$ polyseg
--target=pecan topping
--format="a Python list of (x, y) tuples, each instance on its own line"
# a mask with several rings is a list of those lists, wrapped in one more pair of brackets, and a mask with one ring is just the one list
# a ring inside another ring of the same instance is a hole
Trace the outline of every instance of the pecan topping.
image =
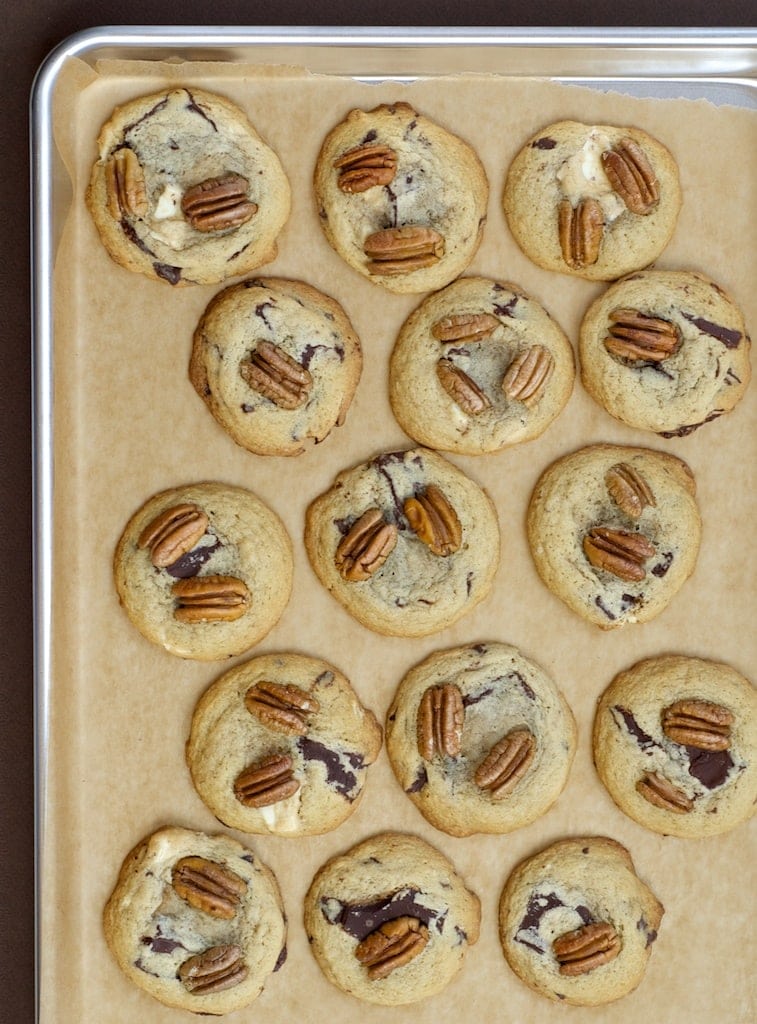
[(245, 979), (248, 973), (248, 969), (244, 962), (243, 953), (238, 945), (226, 944), (212, 947), (199, 954), (192, 956), (181, 964), (178, 970), (179, 977), (185, 988), (193, 994), (203, 995), (228, 989), (237, 985)]
[(478, 787), (489, 791), (494, 799), (500, 799), (509, 794), (526, 772), (534, 757), (536, 744), (533, 734), (526, 728), (518, 728), (509, 732), (494, 745), (476, 770), (474, 780)]
[(463, 411), (470, 415), (476, 415), (490, 407), (491, 403), (486, 395), (470, 377), (450, 360), (446, 358), (440, 358), (437, 363), (436, 368), (437, 376), (441, 385), (447, 393)]
[(642, 534), (602, 527), (598, 527), (590, 530), (583, 540), (583, 550), (588, 560), (595, 568), (605, 570), (624, 580), (637, 581), (644, 579), (646, 572), (643, 563), (655, 554), (655, 546)]
[(508, 367), (502, 382), (502, 389), (507, 397), (520, 401), (529, 406), (535, 403), (542, 395), (554, 365), (554, 360), (549, 350), (540, 345), (534, 345), (517, 356)]
[(143, 529), (136, 543), (140, 549), (149, 548), (152, 564), (160, 569), (171, 565), (183, 555), (190, 551), (204, 535), (208, 526), (208, 517), (197, 505), (186, 503), (165, 510)]
[(604, 229), (604, 218), (600, 204), (594, 198), (585, 198), (574, 208), (568, 199), (561, 200), (558, 209), (558, 231), (561, 250), (565, 263), (573, 269), (581, 269), (597, 262)]
[(146, 214), (148, 207), (143, 169), (135, 152), (126, 146), (114, 152), (105, 165), (105, 183), (108, 209), (114, 220), (120, 220), (124, 215), (140, 218)]
[(676, 702), (662, 712), (662, 725), (664, 734), (676, 743), (709, 751), (723, 751), (728, 749), (730, 744), (730, 732), (734, 719), (733, 714), (726, 708), (711, 702), (695, 699), (683, 699)]
[(178, 580), (172, 587), (172, 592), (177, 601), (177, 605), (174, 610), (174, 617), (182, 622), (189, 623), (220, 621), (234, 621), (244, 614), (248, 605), (249, 593), (243, 581), (231, 576), (211, 575), (202, 577), (194, 577)]
[(397, 527), (385, 521), (380, 510), (373, 508), (364, 512), (337, 546), (335, 557), (336, 568), (344, 579), (351, 582), (368, 580), (382, 566), (395, 547), (397, 540)]
[(432, 228), (420, 225), (409, 225), (401, 227), (381, 229), (365, 239), (364, 251), (370, 262), (368, 268), (371, 274), (384, 275), (401, 274), (432, 266), (443, 256), (445, 248), (444, 238)]
[(630, 212), (640, 215), (648, 215), (659, 200), (659, 188), (656, 176), (642, 148), (632, 138), (624, 137), (613, 149), (603, 152), (601, 157), (604, 170), (613, 189), (621, 198)]
[(654, 317), (629, 308), (617, 308), (610, 313), (609, 335), (604, 339), (604, 346), (611, 355), (631, 361), (658, 362), (663, 361), (676, 351), (680, 344), (680, 336), (676, 325), (663, 319)]
[(681, 790), (674, 786), (668, 780), (656, 773), (646, 773), (636, 784), (635, 789), (642, 797), (652, 804), (662, 809), (675, 813), (684, 814), (689, 812), (693, 807), (693, 801)]
[(361, 193), (377, 186), (383, 186), (391, 183), (395, 175), (397, 166), (397, 155), (390, 147), (380, 144), (366, 144), (350, 150), (334, 161), (333, 167), (339, 171), (338, 186), (345, 193)]
[(619, 936), (612, 924), (605, 922), (591, 922), (556, 938), (552, 944), (553, 952), (560, 965), (560, 974), (566, 976), (575, 976), (585, 974), (599, 966), (609, 962), (617, 957), (621, 945)]
[(386, 922), (360, 942), (354, 951), (359, 962), (368, 968), (368, 976), (371, 981), (387, 977), (391, 972), (412, 960), (422, 952), (428, 941), (428, 928), (415, 917), (403, 916)]
[(230, 173), (219, 177), (207, 179), (188, 189), (184, 194), (181, 201), (181, 208), (187, 219), (194, 229), (201, 232), (214, 232), (238, 227), (250, 220), (257, 211), (257, 205), (247, 199), (248, 180), (238, 174)]
[(477, 313), (473, 314), (455, 314), (444, 317), (432, 325), (431, 333), (434, 338), (444, 343), (453, 342), (474, 342), (488, 338), (499, 325), (500, 321), (494, 315), (487, 313)]
[(622, 463), (612, 466), (605, 475), (605, 482), (611, 497), (617, 506), (628, 516), (635, 519), (640, 517), (645, 507), (650, 506), (655, 507), (656, 503), (653, 493), (642, 476), (629, 463)]
[(416, 723), (418, 750), (424, 760), (431, 761), (436, 754), (443, 756), (456, 757), (460, 754), (462, 733), (465, 711), (461, 692), (455, 684), (448, 683), (430, 687), (424, 692), (419, 705)]
[(278, 346), (262, 339), (248, 357), (240, 363), (240, 374), (247, 384), (255, 391), (267, 398), (280, 408), (291, 410), (299, 408), (307, 401), (314, 382), (309, 371)]
[(261, 681), (248, 689), (245, 696), (245, 705), (248, 711), (255, 715), (263, 724), (276, 731), (291, 735), (304, 735), (307, 731), (307, 717), (320, 709), (319, 702), (297, 686), (265, 681)]
[(172, 874), (172, 885), (177, 894), (191, 906), (217, 918), (229, 920), (233, 918), (240, 901), (247, 889), (247, 882), (239, 876), (222, 865), (198, 856), (188, 856), (179, 860), (174, 867)]
[(416, 496), (407, 499), (404, 503), (403, 509), (412, 530), (429, 548), (436, 555), (446, 557), (459, 550), (462, 542), (462, 529), (456, 512), (438, 486), (431, 484)]
[(234, 783), (234, 793), (237, 800), (248, 807), (257, 808), (277, 803), (293, 795), (300, 788), (300, 782), (294, 776), (292, 759), (289, 755), (273, 754), (254, 764), (250, 765), (241, 772)]

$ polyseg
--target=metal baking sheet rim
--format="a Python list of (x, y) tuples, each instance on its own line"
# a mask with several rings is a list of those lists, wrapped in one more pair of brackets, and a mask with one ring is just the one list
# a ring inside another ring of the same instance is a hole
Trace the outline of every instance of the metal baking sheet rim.
[[(532, 73), (558, 80), (598, 84), (648, 82), (661, 87), (663, 83), (681, 83), (701, 89), (700, 95), (707, 99), (708, 88), (725, 85), (746, 90), (757, 106), (757, 32), (747, 29), (609, 30), (466, 28), (239, 27), (119, 26), (88, 29), (65, 39), (39, 66), (30, 98), (32, 370), (34, 653), (35, 837), (36, 1010), (34, 1019), (39, 1021), (39, 937), (41, 932), (40, 877), (46, 813), (46, 786), (51, 677), (53, 537), (53, 378), (54, 356), (52, 275), (54, 262), (52, 97), (60, 70), (69, 58), (162, 59), (177, 52), (186, 59), (223, 59), (231, 48), (259, 49), (261, 59), (281, 48), (298, 47), (315, 57), (337, 48), (341, 56), (348, 48), (406, 58), (414, 53), (447, 54), (488, 51), (517, 54), (526, 61), (536, 53), (548, 63), (567, 60), (561, 68), (537, 67)], [(636, 71), (633, 75), (616, 74), (617, 54), (633, 52)], [(584, 52), (600, 55), (591, 70), (581, 66)], [(411, 62), (398, 74), (404, 79), (419, 77)], [(356, 75), (336, 66), (330, 73)], [(448, 71), (477, 70), (461, 64)], [(655, 61), (664, 59), (664, 72)], [(365, 78), (386, 78), (384, 73)]]

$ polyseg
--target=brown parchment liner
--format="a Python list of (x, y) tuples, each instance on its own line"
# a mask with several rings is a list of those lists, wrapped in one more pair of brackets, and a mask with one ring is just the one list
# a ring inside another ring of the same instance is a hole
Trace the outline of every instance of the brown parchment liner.
[[(755, 679), (755, 536), (753, 524), (757, 393), (753, 385), (738, 409), (685, 438), (667, 440), (620, 425), (590, 400), (577, 382), (566, 410), (540, 439), (493, 456), (450, 458), (487, 489), (497, 506), (503, 556), (492, 594), (474, 613), (438, 635), (419, 640), (382, 639), (357, 624), (319, 587), (301, 543), (305, 504), (330, 484), (336, 472), (376, 453), (411, 445), (391, 416), (386, 387), (388, 356), (401, 323), (423, 296), (393, 296), (348, 269), (321, 236), (310, 181), (321, 139), (351, 108), (404, 99), (468, 140), (483, 160), (492, 188), (483, 243), (468, 272), (516, 282), (544, 304), (575, 343), (582, 312), (604, 287), (540, 270), (519, 253), (500, 210), (505, 169), (526, 136), (555, 119), (639, 125), (666, 143), (680, 164), (684, 203), (677, 230), (657, 266), (706, 272), (738, 299), (754, 332), (757, 322), (756, 195), (757, 116), (703, 101), (642, 99), (539, 81), (473, 76), (371, 86), (288, 68), (111, 62), (92, 69), (72, 60), (59, 78), (54, 111), (57, 142), (73, 183), (73, 200), (55, 211), (56, 231), (62, 226), (55, 279), (55, 463), (54, 656), (42, 887), (42, 1020), (47, 1024), (155, 1024), (197, 1018), (159, 1004), (124, 980), (105, 946), (100, 915), (125, 854), (145, 835), (166, 823), (225, 832), (193, 791), (183, 748), (196, 698), (228, 665), (184, 662), (141, 639), (119, 607), (111, 579), (112, 550), (129, 515), (155, 491), (209, 478), (248, 487), (280, 513), (295, 543), (294, 596), (276, 629), (249, 655), (291, 649), (330, 660), (348, 675), (364, 702), (382, 719), (402, 674), (433, 650), (488, 639), (513, 643), (552, 673), (579, 722), (579, 748), (566, 790), (547, 816), (508, 837), (450, 838), (427, 824), (396, 784), (384, 751), (371, 771), (364, 801), (352, 818), (331, 834), (305, 840), (239, 836), (277, 872), (289, 919), (289, 959), (252, 1006), (227, 1017), (230, 1022), (450, 1022), (488, 1020), (534, 1024), (561, 1019), (601, 1022), (754, 1020), (757, 1014), (753, 967), (754, 822), (720, 838), (691, 842), (649, 833), (618, 811), (594, 774), (589, 735), (596, 700), (615, 673), (643, 657), (675, 652), (723, 660)], [(218, 285), (176, 289), (118, 268), (106, 255), (82, 201), (100, 126), (117, 103), (178, 81), (214, 89), (237, 101), (282, 161), (292, 183), (293, 213), (280, 238), (279, 257), (258, 274), (299, 277), (342, 302), (363, 342), (365, 370), (345, 425), (297, 460), (255, 457), (234, 444), (207, 412), (186, 378), (192, 330)], [(539, 473), (556, 458), (594, 441), (642, 445), (683, 456), (695, 473), (705, 530), (696, 572), (665, 612), (648, 624), (606, 634), (581, 621), (541, 585), (528, 553), (524, 525), (526, 503)], [(326, 983), (309, 951), (302, 923), (302, 900), (315, 871), (330, 856), (387, 827), (421, 835), (449, 856), (482, 900), (482, 935), (456, 979), (440, 996), (400, 1011), (363, 1005)], [(560, 837), (604, 833), (628, 846), (638, 870), (667, 908), (643, 984), (619, 1003), (591, 1010), (554, 1005), (526, 988), (506, 966), (497, 937), (497, 905), (506, 877), (518, 861)]]

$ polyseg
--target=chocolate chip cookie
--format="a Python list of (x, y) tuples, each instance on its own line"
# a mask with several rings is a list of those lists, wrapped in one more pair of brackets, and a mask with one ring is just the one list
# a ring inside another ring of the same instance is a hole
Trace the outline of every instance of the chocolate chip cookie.
[(221, 1015), (248, 1005), (259, 995), (270, 974), (282, 967), (286, 958), (286, 928), (280, 892), (272, 871), (248, 848), (228, 836), (206, 834), (176, 827), (166, 827), (145, 838), (127, 855), (103, 914), (105, 938), (119, 966), (129, 980), (165, 1005), (202, 1014)]
[(425, 299), (402, 326), (390, 361), (390, 397), (393, 411), (403, 430), (418, 442), (439, 450), (475, 455), (494, 451), (539, 437), (562, 410), (570, 397), (574, 378), (573, 348), (562, 330), (541, 305), (515, 285), (477, 277), (463, 278)]
[(250, 491), (224, 484), (204, 482), (166, 490), (149, 499), (129, 520), (117, 545), (114, 561), (115, 586), (127, 615), (144, 637), (178, 656), (199, 660), (218, 660), (242, 653), (258, 642), (274, 627), (288, 602), (292, 587), (293, 561), (291, 542), (278, 516)]
[(100, 131), (97, 156), (85, 198), (102, 241), (112, 259), (125, 268), (174, 285), (215, 283), (253, 270), (275, 258), (277, 237), (290, 213), (290, 185), (277, 156), (252, 127), (242, 109), (227, 99), (198, 88), (183, 87), (137, 98), (117, 107)]
[(399, 784), (429, 822), (451, 835), (464, 836), (476, 833), (504, 834), (534, 821), (548, 810), (565, 786), (575, 750), (576, 732), (573, 716), (562, 694), (547, 673), (509, 644), (492, 642), (472, 644), (435, 653), (405, 674), (386, 716), (387, 751)]
[(629, 852), (620, 844), (604, 836), (560, 840), (519, 864), (509, 877), (500, 900), (499, 917), (500, 938), (507, 961), (517, 976), (534, 990), (550, 999), (576, 1005), (600, 1005), (629, 994), (641, 981), (665, 910), (652, 891), (638, 878)]
[(321, 225), (330, 244), (352, 268), (371, 281), (395, 293), (418, 293), (443, 287), (465, 270), (479, 246), (486, 214), (488, 183), (482, 164), (471, 147), (459, 137), (412, 108), (407, 102), (381, 105), (369, 111), (355, 109), (328, 134), (320, 150), (313, 180)]
[(479, 940), (480, 902), (444, 855), (418, 837), (391, 832), (375, 835), (325, 864), (316, 874), (305, 898), (305, 925), (311, 950), (327, 979), (348, 994), (370, 1003), (394, 1006), (416, 1002), (443, 990), (462, 967), (467, 950)]
[(335, 426), (343, 424), (361, 373), (362, 355), (359, 341), (344, 310), (335, 300), (303, 282), (273, 279), (251, 279), (225, 289), (210, 302), (195, 331), (189, 371), (190, 381), (217, 421), (239, 445), (259, 455), (300, 455), (307, 441), (321, 442)]
[(505, 214), (516, 243), (533, 262), (546, 269), (592, 280), (611, 280), (652, 263), (664, 249), (675, 230), (682, 198), (677, 166), (673, 156), (661, 142), (637, 127), (590, 125), (574, 121), (562, 121), (545, 126), (528, 139), (509, 166), (503, 200)]
[(424, 636), (445, 628), (478, 605), (489, 593), (499, 561), (499, 529), (492, 501), (481, 487), (437, 453), (423, 447), (384, 454), (339, 474), (333, 485), (310, 504), (306, 513), (305, 544), (311, 565), (323, 585), (355, 619), (376, 632), (396, 636)]
[(751, 683), (733, 668), (721, 663), (693, 657), (667, 655), (643, 660), (615, 677), (598, 703), (593, 732), (594, 761), (600, 778), (619, 807), (639, 824), (663, 834), (693, 839), (726, 833), (752, 816), (757, 798), (757, 694)]
[(345, 675), (323, 660), (292, 653), (263, 655), (237, 666), (216, 680), (200, 698), (193, 716), (186, 756), (194, 785), (202, 799), (221, 822), (244, 832), (288, 836), (321, 834), (337, 827), (356, 809), (362, 797), (368, 766), (375, 761), (382, 744), (382, 730), (372, 713), (363, 707)]
[(664, 437), (684, 436), (733, 409), (742, 398), (751, 378), (750, 354), (751, 344), (744, 319), (735, 302), (719, 285), (702, 274), (685, 271), (650, 270), (629, 276), (609, 287), (588, 309), (581, 325), (579, 347), (582, 381), (589, 394), (615, 418), (633, 427), (654, 431)]
[(700, 545), (701, 521), (695, 497), (695, 480), (687, 465), (676, 457), (646, 449), (599, 444), (582, 449), (558, 460), (541, 475), (530, 499), (527, 518), (528, 541), (537, 571), (548, 588), (578, 615), (605, 630), (647, 621), (662, 612), (694, 570)]

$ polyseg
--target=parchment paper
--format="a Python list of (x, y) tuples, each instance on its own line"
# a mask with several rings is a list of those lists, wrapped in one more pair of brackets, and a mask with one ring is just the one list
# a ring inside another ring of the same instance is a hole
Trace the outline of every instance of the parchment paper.
[[(411, 445), (392, 417), (386, 391), (387, 359), (399, 327), (423, 296), (393, 296), (348, 270), (321, 235), (311, 189), (311, 174), (322, 138), (351, 108), (403, 99), (469, 140), (485, 164), (492, 188), (483, 243), (468, 272), (516, 282), (544, 304), (575, 342), (582, 313), (603, 287), (543, 271), (523, 257), (510, 237), (499, 202), (507, 166), (526, 136), (555, 119), (639, 125), (665, 142), (679, 163), (685, 200), (677, 230), (657, 266), (702, 270), (735, 295), (753, 328), (757, 320), (755, 280), (757, 116), (752, 112), (687, 100), (647, 100), (539, 81), (475, 76), (376, 86), (311, 75), (295, 68), (256, 68), (232, 64), (103, 63), (95, 71), (73, 60), (59, 79), (55, 107), (56, 139), (73, 184), (71, 205), (56, 210), (56, 229), (62, 225), (55, 281), (55, 488), (54, 649), (42, 904), (42, 1018), (45, 1024), (160, 1024), (196, 1018), (165, 1008), (125, 981), (105, 946), (100, 915), (125, 854), (145, 835), (168, 822), (213, 832), (222, 829), (193, 790), (183, 756), (195, 700), (230, 665), (183, 662), (140, 638), (118, 605), (110, 574), (113, 549), (128, 516), (156, 490), (210, 478), (248, 487), (280, 513), (295, 543), (295, 582), (292, 600), (277, 627), (251, 654), (291, 650), (324, 657), (347, 673), (364, 702), (382, 719), (403, 673), (434, 650), (487, 639), (513, 643), (551, 672), (571, 704), (579, 726), (579, 748), (566, 790), (548, 815), (510, 836), (454, 839), (428, 825), (395, 782), (384, 750), (371, 771), (364, 801), (350, 821), (323, 837), (302, 840), (242, 836), (277, 873), (289, 918), (289, 959), (252, 1007), (226, 1017), (231, 1022), (469, 1022), (714, 1022), (744, 1024), (757, 1018), (754, 960), (755, 823), (716, 840), (686, 841), (649, 833), (617, 810), (595, 775), (589, 746), (595, 702), (615, 673), (642, 658), (670, 651), (727, 661), (754, 679), (756, 666), (754, 500), (756, 394), (754, 385), (738, 409), (685, 438), (669, 440), (626, 428), (591, 402), (578, 381), (566, 410), (539, 440), (495, 455), (451, 459), (487, 489), (497, 506), (503, 542), (500, 568), (490, 598), (453, 627), (423, 640), (382, 639), (357, 624), (321, 589), (306, 559), (301, 539), (305, 505), (330, 484), (336, 472), (378, 453)], [(276, 260), (257, 274), (299, 277), (341, 301), (362, 340), (366, 365), (346, 425), (296, 460), (256, 457), (237, 447), (214, 421), (188, 383), (187, 368), (193, 327), (218, 286), (175, 289), (120, 269), (107, 257), (82, 202), (100, 126), (115, 104), (176, 82), (213, 88), (239, 103), (282, 161), (292, 183), (293, 205)], [(696, 475), (705, 533), (696, 571), (666, 611), (650, 623), (606, 634), (580, 620), (540, 584), (527, 548), (524, 525), (527, 501), (539, 473), (557, 457), (595, 441), (642, 445), (683, 456)], [(314, 873), (330, 856), (383, 829), (405, 830), (426, 838), (452, 860), (482, 900), (482, 934), (457, 978), (441, 995), (410, 1008), (391, 1010), (362, 1005), (325, 982), (307, 946), (301, 904)], [(637, 991), (617, 1003), (590, 1011), (551, 1003), (524, 987), (506, 965), (497, 939), (497, 904), (506, 878), (516, 863), (559, 837), (605, 833), (623, 843), (667, 910), (645, 977)]]

